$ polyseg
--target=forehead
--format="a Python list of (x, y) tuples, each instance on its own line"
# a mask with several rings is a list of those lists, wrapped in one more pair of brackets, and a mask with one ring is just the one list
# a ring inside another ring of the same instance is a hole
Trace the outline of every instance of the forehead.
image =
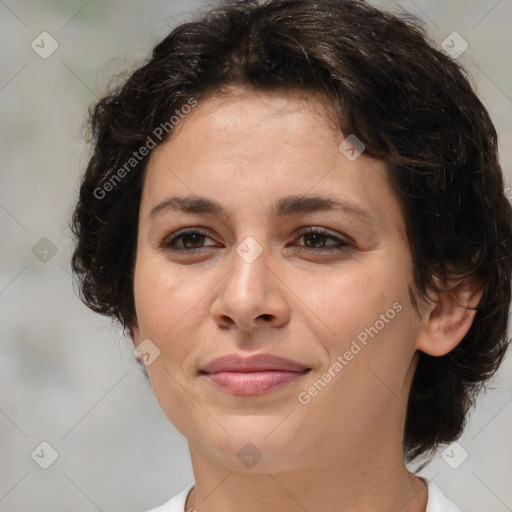
[(188, 152), (187, 161), (210, 158), (213, 150), (216, 163), (229, 158), (243, 160), (258, 159), (275, 160), (281, 155), (286, 154), (287, 160), (291, 160), (290, 147), (295, 145), (297, 151), (304, 147), (321, 149), (333, 138), (339, 138), (333, 107), (325, 97), (319, 93), (296, 90), (281, 90), (269, 92), (251, 90), (240, 88), (231, 88), (223, 93), (205, 97), (197, 102), (197, 106), (183, 116), (166, 141), (153, 151), (149, 165), (160, 156), (161, 152), (172, 153), (177, 157), (184, 157), (183, 152)]
[(273, 90), (269, 91), (257, 90), (240, 86), (231, 86), (220, 92), (207, 95), (197, 103), (200, 108), (202, 116), (205, 121), (209, 118), (210, 122), (219, 128), (229, 128), (235, 118), (247, 121), (248, 114), (255, 121), (258, 117), (268, 122), (292, 116), (298, 117), (306, 114), (316, 119), (319, 123), (336, 130), (338, 126), (334, 102), (329, 99), (326, 94), (319, 91), (294, 88)]
[(166, 141), (154, 149), (147, 166), (142, 208), (147, 213), (169, 196), (182, 195), (208, 197), (226, 206), (240, 204), (259, 209), (266, 207), (274, 212), (280, 198), (292, 195), (299, 196), (311, 193), (317, 196), (337, 196), (341, 201), (350, 199), (362, 208), (372, 205), (375, 214), (379, 214), (378, 203), (382, 203), (382, 210), (387, 211), (396, 199), (388, 184), (385, 164), (363, 155), (351, 162), (337, 148), (346, 136), (336, 127), (332, 106), (321, 95), (308, 95), (303, 92), (257, 93), (243, 90), (200, 100), (197, 106), (184, 116)]

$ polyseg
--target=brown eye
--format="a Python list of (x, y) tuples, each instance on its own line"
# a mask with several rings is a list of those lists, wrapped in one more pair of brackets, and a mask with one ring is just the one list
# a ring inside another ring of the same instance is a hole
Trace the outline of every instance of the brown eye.
[(166, 238), (160, 245), (162, 249), (178, 252), (196, 252), (204, 247), (211, 247), (211, 245), (207, 246), (203, 245), (206, 238), (210, 238), (207, 233), (194, 229), (190, 229), (188, 230), (180, 231)]
[[(349, 247), (352, 247), (352, 244), (335, 236), (320, 228), (310, 228), (302, 232), (302, 233), (298, 240), (304, 239), (305, 244), (302, 246), (313, 251), (323, 252), (340, 251), (344, 250)], [(332, 244), (327, 245), (328, 241), (335, 242)]]

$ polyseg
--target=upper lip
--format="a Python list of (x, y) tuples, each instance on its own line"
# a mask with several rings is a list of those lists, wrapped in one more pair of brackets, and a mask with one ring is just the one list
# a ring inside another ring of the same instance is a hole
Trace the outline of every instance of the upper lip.
[(214, 359), (201, 368), (202, 372), (209, 374), (223, 372), (247, 372), (268, 371), (272, 370), (279, 371), (288, 371), (299, 372), (310, 368), (293, 360), (269, 354), (258, 354), (246, 357), (236, 354), (231, 354)]

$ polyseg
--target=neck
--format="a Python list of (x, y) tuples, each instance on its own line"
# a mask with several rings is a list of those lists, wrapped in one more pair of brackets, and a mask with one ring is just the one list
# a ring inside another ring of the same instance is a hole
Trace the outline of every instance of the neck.
[(256, 472), (236, 472), (215, 463), (195, 447), (190, 445), (196, 483), (187, 500), (185, 511), (194, 510), (201, 512), (233, 512), (241, 510), (245, 512), (291, 512), (321, 510), (325, 512), (364, 512), (376, 510), (383, 512), (425, 512), (428, 492), (424, 481), (410, 473), (405, 466), (403, 456), (394, 456), (382, 448), (377, 459), (376, 452), (356, 453), (330, 458), (321, 458), (314, 456), (303, 465), (290, 470), (277, 472), (262, 471)]

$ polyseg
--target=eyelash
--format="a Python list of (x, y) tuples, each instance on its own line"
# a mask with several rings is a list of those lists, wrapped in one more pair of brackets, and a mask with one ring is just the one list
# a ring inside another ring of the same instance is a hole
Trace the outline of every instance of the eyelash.
[[(344, 240), (338, 238), (330, 234), (325, 230), (321, 228), (307, 228), (299, 234), (299, 239), (306, 235), (311, 234), (321, 235), (336, 242), (337, 246), (330, 246), (322, 248), (310, 248), (303, 246), (304, 248), (299, 250), (299, 252), (322, 253), (342, 252), (353, 246), (352, 244)], [(204, 247), (189, 249), (178, 249), (172, 246), (176, 241), (181, 239), (187, 235), (199, 235), (210, 238), (207, 233), (196, 228), (188, 228), (190, 229), (181, 230), (164, 239), (163, 241), (158, 244), (158, 247), (163, 250), (184, 254), (194, 254), (206, 247)], [(210, 248), (214, 246), (206, 246)]]

